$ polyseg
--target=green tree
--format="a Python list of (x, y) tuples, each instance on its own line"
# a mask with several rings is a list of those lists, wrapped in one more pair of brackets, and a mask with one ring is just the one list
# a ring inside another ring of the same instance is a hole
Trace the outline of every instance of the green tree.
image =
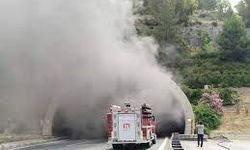
[(157, 18), (155, 19), (158, 20), (158, 26), (155, 27), (154, 33), (155, 37), (161, 46), (165, 45), (167, 41), (168, 42), (174, 42), (174, 40), (179, 29), (177, 24), (178, 20), (179, 19), (175, 17), (175, 1), (171, 0), (164, 0), (158, 10), (160, 12), (153, 18)]
[(244, 17), (246, 21), (248, 27), (250, 27), (250, 0), (245, 0), (246, 4), (246, 10), (245, 17)]
[(198, 0), (198, 9), (213, 10), (216, 8), (217, 4), (217, 0)]
[(198, 1), (196, 0), (176, 0), (176, 13), (179, 19), (178, 23), (180, 24), (184, 24), (182, 25), (187, 26), (189, 25), (190, 16), (191, 17), (197, 8), (198, 6)]
[(219, 34), (217, 38), (217, 42), (220, 47), (222, 51), (222, 59), (227, 60), (238, 60), (243, 59), (244, 55), (245, 57), (244, 51), (241, 50), (246, 47), (248, 39), (247, 40), (245, 25), (241, 17), (236, 15), (232, 15), (224, 21), (223, 28), (223, 29)]
[(168, 41), (168, 43), (172, 43), (175, 38), (176, 35), (179, 27), (177, 26), (178, 18), (176, 15), (175, 8), (176, 4), (175, 0), (144, 0), (144, 5), (143, 3), (144, 10), (142, 13), (142, 22), (144, 22), (140, 25), (143, 26), (145, 30), (141, 31), (143, 35), (152, 36), (154, 37), (159, 44), (161, 46), (165, 45)]
[(250, 0), (241, 0), (236, 6), (236, 8), (238, 12), (239, 15), (242, 16), (242, 17), (246, 23), (247, 26), (250, 27)]
[(197, 1), (195, 0), (144, 0), (143, 7), (143, 11), (140, 11), (141, 18), (143, 18), (141, 22), (142, 22), (144, 31), (139, 30), (139, 33), (141, 33), (145, 35), (153, 36), (161, 46), (167, 45), (165, 44), (167, 43), (176, 43), (176, 37), (179, 33), (179, 27), (183, 25), (188, 25), (189, 19), (192, 14), (193, 14), (197, 7)]
[(218, 0), (217, 5), (218, 18), (222, 20), (225, 18), (226, 18), (232, 15), (233, 14), (233, 10), (229, 1), (227, 0)]
[(244, 17), (244, 16), (246, 12), (246, 6), (247, 8), (245, 1), (241, 0), (235, 7), (237, 9), (238, 13), (240, 16)]
[[(184, 54), (184, 48), (182, 47), (187, 47), (187, 41), (182, 34), (180, 30), (181, 27), (189, 25), (190, 18), (193, 14), (197, 7), (197, 0), (143, 0), (143, 8), (136, 11), (139, 16), (136, 25), (137, 33), (142, 36), (153, 36), (159, 45), (157, 59), (160, 64), (173, 68), (182, 66), (183, 60), (182, 58)], [(177, 45), (176, 49), (171, 46), (175, 46), (174, 47)]]
[(202, 41), (201, 46), (202, 51), (208, 52), (209, 51), (213, 48), (212, 47), (211, 41), (212, 41), (208, 33), (209, 32), (203, 32), (201, 36), (201, 43)]

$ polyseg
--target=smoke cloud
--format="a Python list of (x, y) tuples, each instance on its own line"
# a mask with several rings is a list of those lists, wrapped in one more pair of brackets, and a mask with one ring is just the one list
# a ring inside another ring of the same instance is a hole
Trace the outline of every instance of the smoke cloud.
[(66, 128), (72, 128), (71, 132), (80, 133), (85, 137), (100, 137), (104, 135), (105, 114), (110, 104), (121, 105), (125, 102), (130, 102), (136, 106), (146, 103), (151, 104), (157, 117), (159, 132), (164, 131), (169, 122), (181, 123), (183, 116), (183, 108), (177, 92), (175, 83), (171, 79), (171, 74), (158, 65), (155, 56), (157, 52), (157, 45), (151, 37), (137, 37), (134, 27), (135, 17), (132, 13), (133, 2), (128, 0), (22, 0), (0, 0), (0, 105), (1, 128), (8, 126), (6, 122), (15, 122), (13, 129), (23, 132), (37, 131), (40, 127), (40, 120), (44, 118), (51, 105), (56, 105), (59, 114), (64, 120), (62, 124)]

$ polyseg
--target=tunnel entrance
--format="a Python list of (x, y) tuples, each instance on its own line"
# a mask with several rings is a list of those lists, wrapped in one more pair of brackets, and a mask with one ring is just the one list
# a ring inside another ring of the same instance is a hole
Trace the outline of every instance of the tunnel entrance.
[(53, 136), (62, 137), (66, 137), (68, 138), (72, 137), (73, 131), (74, 130), (69, 127), (68, 127), (66, 119), (64, 115), (63, 115), (64, 113), (62, 109), (59, 109), (55, 112), (52, 124), (52, 134)]
[(79, 111), (75, 111), (73, 114), (68, 112), (63, 109), (58, 109), (55, 113), (54, 118), (52, 124), (52, 135), (58, 137), (63, 137), (71, 139), (104, 139), (106, 134), (105, 131), (104, 122), (104, 118), (102, 119), (90, 115), (90, 112)]
[(165, 121), (164, 119), (160, 121), (157, 125), (157, 136), (160, 137), (171, 137), (172, 133), (177, 132), (181, 134), (184, 134), (185, 130), (185, 118), (184, 115), (181, 119), (181, 121), (177, 121), (173, 119), (170, 119), (170, 117), (165, 117), (166, 119)]
[(88, 130), (90, 131), (94, 129), (91, 129), (91, 126), (87, 127), (87, 129), (85, 130), (83, 129), (87, 126), (81, 124), (82, 121), (79, 121), (84, 118), (79, 117), (78, 119), (80, 120), (73, 120), (69, 118), (71, 117), (67, 116), (67, 113), (62, 109), (58, 109), (55, 114), (54, 117), (52, 127), (52, 135), (58, 137), (62, 137), (72, 139), (81, 139), (86, 138), (90, 139), (94, 138), (90, 136), (86, 133), (84, 131)]
[[(99, 124), (101, 123), (97, 121), (97, 123), (92, 121), (95, 120), (95, 119), (88, 120), (85, 115), (85, 118), (81, 117), (72, 117), (75, 118), (73, 119), (78, 118), (78, 120), (73, 120), (70, 118), (68, 118), (67, 113), (62, 109), (58, 109), (55, 113), (52, 126), (52, 135), (58, 137), (64, 137), (72, 139), (83, 139), (81, 138), (90, 139), (105, 139), (107, 134), (106, 135), (105, 124), (104, 126), (105, 121), (104, 116), (101, 120), (102, 123), (99, 127), (94, 124)], [(178, 132), (182, 134), (184, 133), (185, 129), (185, 118), (184, 113), (182, 119), (177, 121), (169, 115), (165, 114), (166, 115), (158, 116), (157, 129), (157, 136), (160, 137), (170, 137), (173, 132)], [(97, 128), (101, 131), (96, 131), (97, 129)], [(96, 119), (97, 120), (101, 121), (100, 120), (100, 119)]]

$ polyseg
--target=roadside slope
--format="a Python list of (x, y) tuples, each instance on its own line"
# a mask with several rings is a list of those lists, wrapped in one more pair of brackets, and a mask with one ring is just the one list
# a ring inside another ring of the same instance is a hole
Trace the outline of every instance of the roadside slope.
[(222, 135), (226, 136), (232, 139), (240, 139), (238, 138), (246, 139), (250, 139), (250, 116), (249, 112), (250, 106), (250, 88), (244, 87), (236, 89), (239, 93), (240, 97), (240, 101), (238, 105), (224, 107), (223, 109), (224, 111), (224, 115), (222, 119), (222, 123), (218, 129), (212, 132), (211, 136), (215, 136)]

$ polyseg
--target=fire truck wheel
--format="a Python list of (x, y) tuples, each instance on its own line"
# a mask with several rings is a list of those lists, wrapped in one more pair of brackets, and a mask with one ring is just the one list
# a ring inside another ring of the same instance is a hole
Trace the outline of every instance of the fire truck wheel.
[(150, 148), (152, 144), (151, 140), (150, 142), (143, 144), (145, 148)]
[(121, 149), (122, 149), (123, 145), (121, 144), (112, 144), (112, 146), (114, 150)]
[(156, 139), (155, 137), (152, 141), (152, 144), (156, 144)]

